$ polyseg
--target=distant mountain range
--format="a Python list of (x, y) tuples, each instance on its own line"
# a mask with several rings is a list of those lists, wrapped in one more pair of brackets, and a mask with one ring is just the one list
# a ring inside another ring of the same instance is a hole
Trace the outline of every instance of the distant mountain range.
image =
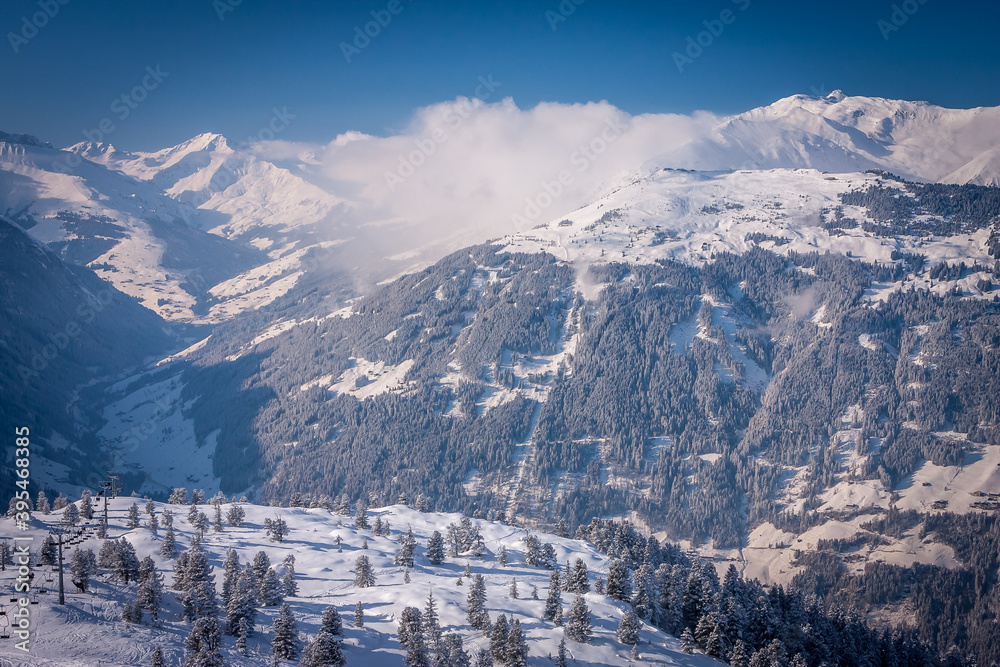
[[(476, 245), (458, 248), (428, 227), (423, 255), (404, 234), (384, 245), (368, 243), (383, 222), (358, 203), (326, 191), (312, 163), (274, 163), (209, 133), (156, 153), (124, 153), (108, 145), (81, 144), (61, 151), (25, 135), (0, 135), (0, 212), (11, 243), (3, 269), (10, 322), (0, 342), (9, 352), (8, 377), (60, 333), (59, 315), (105, 280), (115, 288), (103, 327), (57, 364), (67, 368), (44, 408), (61, 415), (40, 428), (42, 467), (36, 481), (53, 490), (85, 485), (86, 475), (58, 465), (65, 443), (79, 441), (91, 464), (120, 467), (127, 489), (162, 497), (178, 485), (248, 495), (260, 502), (298, 494), (427, 495), (436, 510), (511, 516), (538, 527), (584, 525), (594, 517), (624, 516), (769, 583), (793, 584), (833, 596), (878, 589), (866, 603), (928, 632), (940, 623), (939, 645), (957, 642), (983, 657), (991, 643), (987, 611), (1000, 587), (955, 593), (950, 615), (937, 619), (929, 601), (954, 588), (949, 577), (977, 577), (996, 570), (961, 526), (994, 520), (1000, 458), (1000, 291), (1000, 108), (959, 110), (836, 93), (821, 98), (796, 96), (721, 121), (685, 146), (621, 168), (622, 177), (581, 208), (524, 231), (497, 226)], [(25, 388), (11, 383), (4, 418), (11, 423), (59, 380), (47, 378)], [(42, 302), (53, 312), (30, 329), (16, 325)], [(929, 588), (908, 586), (918, 566)]]

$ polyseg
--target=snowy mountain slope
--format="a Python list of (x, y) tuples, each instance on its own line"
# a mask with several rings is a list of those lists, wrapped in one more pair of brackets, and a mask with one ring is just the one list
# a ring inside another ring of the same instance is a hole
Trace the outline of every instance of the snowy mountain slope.
[(196, 208), (203, 213), (206, 229), (223, 237), (244, 241), (270, 253), (273, 259), (282, 256), (306, 236), (328, 234), (346, 207), (345, 202), (286, 170), (246, 152), (232, 149), (222, 135), (206, 133), (175, 146), (151, 153), (130, 153), (117, 150), (109, 144), (79, 143), (67, 149), (149, 184), (172, 198)]
[[(324, 607), (335, 606), (344, 620), (344, 650), (348, 666), (402, 666), (404, 652), (396, 640), (399, 616), (406, 605), (423, 609), (428, 593), (434, 594), (443, 631), (459, 633), (469, 654), (490, 646), (488, 638), (470, 627), (466, 615), (470, 579), (457, 586), (466, 566), (487, 579), (487, 610), (493, 620), (500, 612), (520, 621), (528, 642), (530, 666), (551, 665), (548, 655), (555, 655), (564, 629), (541, 619), (551, 570), (523, 565), (525, 530), (499, 523), (473, 520), (485, 540), (486, 552), (482, 560), (471, 557), (448, 558), (439, 566), (429, 564), (423, 550), (432, 532), (460, 522), (462, 515), (419, 512), (401, 505), (370, 510), (370, 520), (390, 521), (394, 537), (380, 537), (325, 509), (283, 508), (247, 505), (245, 527), (226, 526), (222, 533), (207, 532), (203, 543), (215, 572), (216, 591), (221, 591), (223, 562), (228, 548), (234, 549), (243, 563), (251, 562), (258, 551), (264, 551), (279, 572), (285, 556), (294, 555), (298, 594), (286, 599), (299, 623), (300, 637), (314, 638)], [(181, 608), (170, 591), (165, 591), (161, 627), (126, 624), (120, 620), (123, 604), (135, 601), (135, 587), (95, 576), (89, 593), (77, 593), (67, 577), (66, 607), (55, 605), (57, 580), (49, 568), (36, 567), (35, 587), (50, 591), (36, 596), (40, 604), (32, 607), (31, 659), (27, 660), (7, 640), (0, 642), (0, 658), (34, 666), (89, 667), (96, 664), (130, 666), (146, 664), (154, 647), (161, 646), (169, 665), (180, 664), (190, 624), (180, 620)], [(592, 591), (585, 597), (593, 615), (593, 639), (587, 644), (566, 641), (572, 664), (600, 666), (628, 664), (631, 647), (621, 644), (614, 635), (627, 605)], [(127, 509), (135, 499), (122, 497), (109, 503), (110, 538), (125, 537), (135, 548), (139, 559), (151, 554), (168, 588), (173, 580), (173, 562), (159, 554), (164, 530), (154, 536), (148, 528), (125, 529)], [(643, 665), (720, 665), (704, 655), (682, 653), (678, 640), (644, 624), (638, 645)], [(249, 656), (238, 654), (233, 636), (223, 638), (223, 653), (229, 665), (270, 665), (271, 625), (278, 607), (263, 607), (257, 618), (257, 632), (248, 640)], [(554, 547), (560, 563), (581, 558), (590, 572), (591, 581), (608, 575), (608, 558), (585, 542), (543, 535)], [(398, 546), (395, 537), (412, 528), (418, 547), (410, 583), (404, 583), (403, 568), (392, 563)], [(158, 515), (167, 507), (173, 512), (178, 549), (186, 549), (195, 533), (185, 517), (185, 506), (154, 504)], [(353, 587), (355, 561), (362, 553), (371, 559), (377, 581), (372, 588)], [(270, 542), (262, 531), (263, 520), (277, 516), (286, 521), (290, 532), (283, 543)], [(45, 526), (57, 523), (61, 514), (35, 515), (31, 532), (39, 548)], [(354, 607), (360, 601), (365, 609), (365, 628), (352, 627)], [(100, 551), (101, 541), (93, 537), (66, 552), (67, 560), (76, 548)], [(0, 571), (0, 585), (8, 590), (17, 570)], [(502, 544), (508, 551), (508, 566), (497, 564), (497, 551)], [(12, 534), (12, 519), (0, 518), (3, 534)], [(512, 577), (517, 579), (519, 599), (508, 597)], [(541, 600), (532, 599), (532, 587), (537, 587)], [(563, 594), (566, 610), (573, 595)]]
[(35, 238), (58, 250), (67, 260), (93, 268), (97, 274), (168, 320), (197, 321), (200, 302), (207, 298), (206, 288), (266, 260), (259, 251), (226, 241), (189, 226), (190, 210), (143, 183), (68, 153), (41, 146), (0, 142), (0, 210), (23, 226)]
[(706, 135), (675, 151), (653, 160), (655, 166), (704, 170), (795, 168), (809, 168), (833, 172), (848, 172), (879, 168), (916, 180), (995, 185), (1000, 174), (996, 153), (1000, 140), (1000, 108), (948, 109), (925, 103), (846, 95), (840, 90), (823, 97), (796, 95), (724, 120)]
[[(810, 169), (775, 169), (754, 171), (690, 172), (662, 169), (645, 178), (639, 178), (576, 212), (527, 232), (503, 237), (510, 252), (547, 252), (583, 271), (592, 264), (615, 261), (648, 264), (667, 259), (698, 265), (723, 252), (742, 253), (758, 245), (778, 253), (834, 252), (870, 262), (893, 263), (901, 252), (925, 254), (927, 265), (965, 263), (992, 266), (989, 227), (966, 233), (915, 236), (904, 234), (888, 235), (866, 230), (863, 225), (845, 229), (831, 224), (838, 213), (856, 221), (866, 221), (867, 213), (859, 207), (842, 204), (844, 193), (892, 183), (879, 174), (864, 173), (829, 174)], [(989, 293), (975, 287), (975, 281), (987, 275), (973, 273), (955, 281), (938, 281), (918, 275), (896, 284), (872, 290), (871, 298), (884, 299), (891, 290), (915, 287), (943, 292), (961, 285), (972, 296), (991, 297)], [(578, 288), (591, 297), (595, 287), (578, 282)]]

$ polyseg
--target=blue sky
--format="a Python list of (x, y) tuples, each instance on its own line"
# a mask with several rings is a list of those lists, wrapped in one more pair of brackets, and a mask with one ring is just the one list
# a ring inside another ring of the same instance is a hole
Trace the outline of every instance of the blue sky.
[[(523, 109), (544, 101), (568, 103), (605, 100), (631, 114), (704, 110), (733, 114), (791, 94), (828, 92), (836, 88), (855, 94), (923, 100), (949, 107), (1000, 106), (1000, 8), (994, 3), (931, 0), (900, 2), (775, 3), (762, 0), (719, 0), (712, 2), (613, 2), (600, 0), (485, 3), (374, 0), (370, 1), (155, 0), (128, 2), (61, 0), (6, 0), (0, 8), (0, 72), (5, 97), (0, 108), (0, 130), (33, 133), (60, 146), (76, 142), (107, 118), (115, 127), (105, 138), (122, 148), (146, 150), (172, 145), (203, 131), (221, 132), (239, 143), (257, 134), (279, 109), (296, 116), (280, 135), (284, 140), (324, 142), (349, 129), (385, 136), (406, 128), (415, 108), (476, 93), (480, 76), (500, 82), (496, 97), (510, 97)], [(389, 20), (365, 47), (345, 57), (340, 45), (373, 20), (372, 11)], [(702, 33), (703, 51), (679, 68), (674, 58)], [(141, 103), (130, 100), (128, 116), (112, 101), (145, 82)], [(146, 69), (158, 67), (165, 76), (151, 79)], [(710, 36), (705, 21), (720, 34)]]

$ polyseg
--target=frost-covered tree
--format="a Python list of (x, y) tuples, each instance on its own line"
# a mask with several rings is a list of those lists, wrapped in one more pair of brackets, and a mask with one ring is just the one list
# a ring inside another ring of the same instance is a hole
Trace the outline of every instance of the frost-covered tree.
[(407, 533), (402, 536), (399, 549), (395, 555), (394, 562), (397, 566), (400, 566), (412, 568), (414, 565), (414, 553), (416, 545), (416, 540), (413, 534), (412, 529), (408, 529)]
[(516, 579), (516, 577), (513, 577), (510, 584), (508, 594), (511, 599), (518, 599), (518, 589)]
[(255, 555), (252, 564), (253, 571), (259, 583), (263, 578), (267, 571), (271, 566), (270, 560), (265, 551), (258, 551)]
[(138, 528), (140, 524), (139, 511), (138, 503), (133, 502), (128, 509), (127, 527), (130, 529)]
[(223, 532), (223, 522), (221, 510), (221, 506), (217, 505), (214, 508), (213, 532)]
[(353, 617), (353, 623), (354, 627), (359, 628), (364, 628), (364, 611), (363, 607), (362, 602), (358, 601), (355, 606)]
[(610, 562), (607, 579), (606, 590), (606, 594), (614, 600), (630, 602), (632, 591), (631, 583), (628, 569), (625, 563), (620, 559), (615, 558)]
[(368, 503), (366, 499), (362, 498), (358, 500), (356, 505), (355, 522), (355, 526), (359, 529), (368, 529), (370, 526), (368, 515)]
[(287, 524), (281, 517), (276, 515), (274, 519), (266, 518), (264, 523), (265, 533), (272, 541), (281, 543), (288, 534), (288, 528)]
[(165, 533), (163, 542), (161, 543), (160, 552), (161, 556), (168, 558), (172, 558), (176, 557), (177, 553), (176, 541), (172, 526), (168, 526)]
[(327, 606), (322, 614), (320, 626), (320, 631), (324, 630), (335, 636), (343, 636), (343, 621), (341, 616), (336, 608), (332, 606)]
[(581, 643), (588, 643), (591, 637), (592, 631), (592, 624), (591, 613), (582, 594), (577, 594), (571, 606), (566, 625), (566, 637), (573, 641)]
[(44, 515), (48, 515), (51, 511), (50, 504), (46, 495), (43, 491), (39, 491), (37, 497), (36, 506), (36, 510)]
[(589, 574), (588, 568), (583, 560), (578, 558), (575, 562), (571, 576), (570, 591), (579, 594), (584, 594), (590, 591)]
[(507, 619), (505, 615), (501, 612), (497, 617), (490, 630), (489, 634), (490, 642), (489, 647), (490, 653), (495, 663), (507, 664), (507, 642), (509, 635), (509, 629)]
[(196, 521), (198, 517), (199, 511), (197, 503), (192, 502), (189, 507), (187, 518), (188, 522), (193, 526)]
[(162, 521), (163, 526), (168, 528), (173, 526), (173, 512), (169, 508), (165, 508), (161, 513)]
[(287, 565), (284, 573), (281, 579), (282, 592), (285, 597), (293, 597), (297, 595), (298, 591), (298, 586), (296, 580), (296, 575), (293, 564)]
[(94, 512), (92, 495), (90, 489), (84, 489), (81, 494), (81, 498), (79, 508), (80, 514), (84, 519), (90, 521), (93, 517), (93, 512)]
[(642, 624), (638, 616), (633, 610), (630, 609), (625, 611), (618, 627), (617, 633), (618, 641), (627, 645), (635, 645), (638, 641)]
[(236, 551), (231, 548), (227, 550), (223, 566), (222, 602), (224, 606), (228, 605), (237, 581), (241, 571), (241, 566), (239, 561), (239, 557)]
[(199, 537), (204, 537), (205, 532), (209, 529), (210, 523), (207, 515), (203, 512), (199, 511), (192, 525), (199, 533)]
[(163, 596), (163, 580), (156, 568), (154, 561), (150, 556), (145, 556), (140, 564), (139, 575), (139, 583), (136, 604), (139, 608), (147, 612), (155, 625), (157, 623)]
[(168, 504), (183, 505), (188, 504), (189, 500), (188, 492), (186, 488), (181, 487), (179, 488), (174, 488), (168, 499)]
[(422, 625), (425, 641), (429, 649), (435, 652), (440, 652), (441, 628), (433, 593), (429, 592), (421, 618)]
[(207, 616), (215, 616), (218, 610), (215, 585), (215, 576), (209, 563), (206, 552), (199, 542), (193, 542), (190, 548), (185, 553), (186, 557), (181, 567), (182, 575), (181, 579), (182, 589), (181, 603), (185, 620), (193, 620)]
[(561, 638), (558, 647), (555, 663), (555, 667), (568, 667), (568, 657), (564, 638)]
[(220, 649), (222, 642), (222, 633), (218, 619), (212, 615), (196, 619), (191, 631), (185, 641), (185, 647), (188, 652), (184, 667), (221, 667), (225, 664)]
[(274, 634), (272, 641), (272, 652), (275, 658), (281, 660), (291, 660), (298, 656), (299, 645), (296, 620), (288, 604), (283, 604), (277, 617), (273, 622)]
[(68, 503), (68, 499), (61, 493), (59, 493), (53, 502), (52, 506), (52, 510), (57, 511), (62, 510), (66, 507)]
[(410, 667), (429, 667), (430, 664), (422, 628), (422, 616), (420, 611), (414, 607), (405, 607), (401, 614), (398, 626), (398, 640), (405, 650), (404, 663)]
[(239, 504), (233, 503), (227, 511), (226, 515), (226, 519), (230, 526), (235, 527), (241, 527), (245, 520), (245, 509)]
[(55, 564), (57, 557), (57, 546), (55, 540), (51, 535), (47, 535), (43, 540), (39, 550), (39, 561), (42, 566), (50, 566)]
[(343, 667), (347, 664), (343, 651), (341, 641), (328, 632), (321, 629), (315, 638), (306, 648), (299, 663), (300, 667)]
[(450, 633), (443, 636), (441, 640), (440, 648), (438, 652), (438, 661), (434, 667), (471, 667), (470, 658), (468, 654), (465, 650), (461, 636), (455, 633)]
[(440, 532), (435, 529), (427, 541), (426, 554), (429, 562), (433, 565), (439, 565), (443, 563), (445, 556), (444, 539)]
[(562, 619), (562, 599), (559, 570), (555, 569), (550, 576), (550, 583), (543, 616), (544, 620), (554, 621), (557, 625), (561, 625)]
[(365, 554), (357, 558), (355, 564), (355, 573), (354, 586), (362, 588), (371, 587), (375, 585), (376, 579), (370, 560)]
[(240, 571), (236, 577), (226, 607), (226, 633), (238, 635), (242, 624), (246, 626), (251, 635), (256, 620), (257, 612), (257, 595), (258, 583), (252, 567), (248, 562)]
[(69, 503), (64, 508), (62, 518), (62, 524), (67, 527), (79, 525), (80, 520), (80, 514), (79, 510), (75, 504)]
[(165, 667), (164, 657), (163, 654), (162, 649), (158, 644), (154, 649), (154, 650), (150, 657), (149, 667)]
[[(70, 571), (73, 583), (85, 593), (88, 589), (91, 576), (97, 573), (97, 561), (94, 552), (90, 549), (77, 549), (73, 553), (70, 559)], [(5, 541), (0, 547), (0, 550), (7, 546)], [(0, 556), (5, 555), (0, 552)]]
[(500, 567), (507, 567), (507, 548), (501, 544), (497, 552), (497, 562)]
[(680, 637), (681, 643), (681, 650), (685, 653), (689, 654), (693, 653), (695, 644), (694, 637), (689, 627), (685, 627)]
[(152, 499), (148, 499), (145, 505), (144, 510), (147, 515), (151, 515), (155, 514), (156, 508), (155, 503)]
[(258, 596), (259, 602), (264, 606), (275, 606), (283, 602), (282, 589), (281, 581), (273, 568), (268, 568), (263, 577), (260, 584)]
[(11, 545), (7, 540), (0, 540), (0, 571), (5, 571), (8, 564), (12, 564), (11, 558), (13, 553)]
[(475, 630), (485, 631), (489, 628), (490, 624), (489, 616), (486, 609), (486, 603), (487, 599), (485, 579), (482, 574), (477, 574), (473, 577), (467, 599), (468, 603), (467, 617), (470, 624)]
[(506, 656), (506, 663), (507, 667), (527, 667), (528, 646), (519, 620), (515, 619), (512, 623), (507, 637)]

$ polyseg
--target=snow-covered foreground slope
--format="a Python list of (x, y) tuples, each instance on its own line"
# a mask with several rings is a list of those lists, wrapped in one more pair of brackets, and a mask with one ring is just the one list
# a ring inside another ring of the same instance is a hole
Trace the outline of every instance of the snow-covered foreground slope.
[[(391, 522), (392, 538), (355, 528), (350, 518), (339, 517), (324, 509), (273, 508), (245, 504), (246, 522), (242, 528), (225, 527), (223, 533), (207, 532), (203, 541), (221, 593), (222, 564), (228, 548), (234, 549), (245, 564), (263, 549), (278, 571), (287, 555), (294, 556), (298, 595), (286, 599), (298, 620), (301, 639), (314, 637), (325, 606), (337, 607), (345, 623), (344, 650), (348, 665), (377, 667), (403, 664), (403, 652), (396, 639), (399, 616), (405, 606), (423, 608), (429, 593), (434, 594), (443, 631), (460, 633), (469, 654), (488, 647), (488, 640), (470, 627), (466, 617), (469, 579), (462, 577), (467, 564), (474, 574), (483, 574), (487, 583), (487, 609), (494, 620), (499, 613), (520, 621), (529, 645), (529, 665), (552, 665), (548, 655), (555, 655), (564, 629), (541, 619), (551, 570), (523, 565), (525, 530), (499, 523), (473, 520), (482, 532), (487, 550), (483, 558), (448, 558), (440, 566), (430, 565), (423, 551), (430, 534), (462, 519), (460, 514), (422, 513), (401, 505), (369, 510), (370, 518)], [(50, 591), (37, 595), (38, 605), (32, 607), (31, 655), (26, 657), (14, 648), (12, 640), (0, 640), (0, 657), (15, 665), (48, 665), (66, 667), (102, 665), (145, 666), (155, 646), (161, 646), (168, 665), (180, 665), (184, 658), (183, 641), (191, 626), (179, 619), (181, 608), (170, 591), (166, 593), (161, 627), (127, 625), (120, 620), (123, 604), (135, 601), (135, 587), (95, 577), (89, 593), (77, 593), (66, 575), (66, 606), (57, 606), (57, 580), (48, 567), (37, 567), (34, 587)], [(585, 597), (593, 615), (594, 636), (589, 644), (566, 641), (572, 665), (629, 665), (630, 648), (618, 642), (615, 634), (625, 606), (593, 591)], [(152, 555), (169, 588), (172, 581), (172, 561), (159, 556), (164, 530), (155, 535), (146, 527), (124, 530), (130, 497), (110, 501), (110, 538), (125, 537), (135, 548), (139, 558)], [(640, 636), (641, 665), (719, 665), (703, 655), (683, 654), (676, 639), (645, 625)], [(233, 637), (224, 637), (223, 652), (229, 665), (271, 665), (270, 644), (277, 607), (266, 607), (257, 618), (257, 633), (249, 639), (249, 657), (238, 654)], [(607, 576), (608, 560), (590, 544), (546, 535), (561, 563), (582, 558), (594, 579)], [(410, 584), (405, 584), (403, 568), (393, 565), (397, 537), (411, 527), (418, 543)], [(187, 548), (194, 533), (186, 518), (186, 506), (156, 504), (157, 514), (170, 507), (179, 548)], [(368, 555), (375, 569), (376, 585), (370, 588), (354, 588), (354, 564), (359, 555)], [(269, 542), (263, 531), (264, 519), (278, 516), (286, 521), (290, 532), (282, 543)], [(37, 549), (44, 534), (42, 524), (56, 524), (61, 512), (45, 516), (36, 513), (32, 531)], [(365, 628), (352, 627), (354, 607), (360, 601), (365, 609)], [(11, 568), (0, 574), (0, 582), (6, 592), (17, 574)], [(11, 519), (0, 519), (0, 533), (10, 536), (15, 530)], [(93, 537), (75, 548), (99, 550), (101, 541)], [(497, 549), (507, 547), (508, 567), (497, 564)], [(518, 600), (508, 597), (511, 579), (517, 578)], [(541, 600), (532, 599), (532, 587), (537, 587)], [(7, 598), (0, 601), (10, 611)], [(211, 514), (211, 505), (200, 508)], [(343, 540), (339, 551), (336, 538)]]

